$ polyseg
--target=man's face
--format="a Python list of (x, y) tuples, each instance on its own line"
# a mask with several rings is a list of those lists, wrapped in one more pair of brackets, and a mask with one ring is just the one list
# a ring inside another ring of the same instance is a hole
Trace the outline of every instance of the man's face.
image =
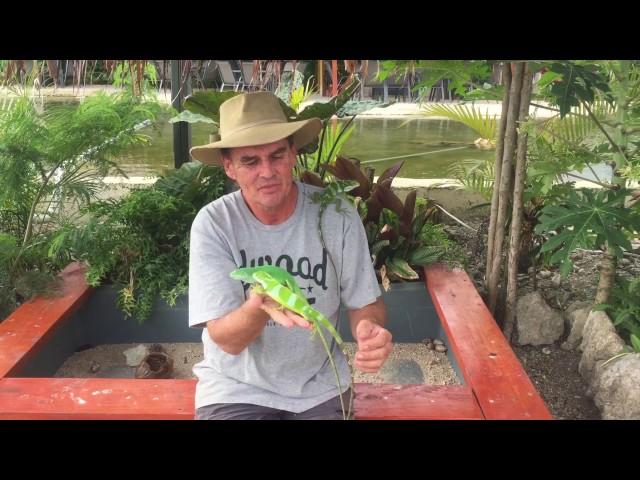
[(296, 161), (296, 153), (295, 148), (286, 138), (273, 143), (257, 146), (230, 148), (229, 157), (223, 156), (223, 163), (226, 174), (239, 184), (245, 199), (255, 213), (256, 208), (268, 211), (273, 211), (285, 205), (286, 201), (291, 199), (291, 191), (293, 179), (292, 170)]

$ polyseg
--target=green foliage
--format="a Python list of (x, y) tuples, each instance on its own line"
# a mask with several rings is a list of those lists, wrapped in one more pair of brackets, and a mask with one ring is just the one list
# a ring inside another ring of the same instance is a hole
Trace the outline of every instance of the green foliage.
[(490, 160), (466, 159), (455, 163), (450, 166), (447, 171), (448, 178), (452, 178), (461, 183), (464, 189), (478, 193), (484, 197), (487, 201), (491, 200), (495, 178), (494, 167), (494, 161)]
[(352, 123), (356, 116), (351, 117), (347, 122), (336, 128), (330, 122), (331, 117), (339, 112), (357, 91), (358, 82), (353, 82), (346, 90), (325, 103), (317, 102), (307, 106), (298, 114), (288, 107), (291, 121), (302, 120), (317, 117), (321, 119), (323, 124), (318, 140), (298, 151), (298, 164), (296, 169), (298, 177), (304, 181), (311, 176), (316, 176), (315, 184), (321, 184), (324, 179), (328, 166), (333, 165), (343, 146), (352, 132), (354, 127)]
[(495, 85), (485, 82), (481, 86), (477, 86), (464, 94), (464, 101), (501, 101), (504, 99), (505, 89), (504, 85)]
[(162, 108), (158, 105), (124, 93), (119, 95), (93, 94), (78, 105), (55, 105), (43, 110), (26, 95), (17, 98), (6, 108), (0, 111), (0, 228), (5, 255), (0, 267), (2, 309), (5, 314), (31, 295), (55, 290), (55, 272), (64, 265), (59, 259), (48, 258), (52, 233), (67, 221), (75, 205), (85, 205), (98, 194), (103, 177), (111, 171), (120, 171), (112, 159), (130, 145), (147, 142), (149, 138), (136, 132), (136, 126), (155, 118)]
[(640, 213), (637, 209), (622, 209), (626, 197), (629, 192), (625, 190), (610, 190), (594, 191), (585, 189), (581, 191), (570, 191), (565, 199), (561, 200), (559, 204), (545, 206), (535, 230), (538, 234), (552, 234), (542, 247), (541, 252), (554, 251), (550, 259), (551, 263), (561, 263), (560, 272), (565, 276), (573, 269), (570, 254), (578, 247), (590, 249), (608, 247), (613, 254), (620, 258), (624, 249), (630, 251), (631, 245), (626, 235), (631, 235), (640, 230)]
[(30, 243), (28, 248), (22, 251), (20, 247), (21, 239), (6, 233), (0, 232), (0, 321), (8, 315), (23, 302), (35, 295), (43, 295), (48, 296), (54, 294), (58, 291), (59, 283), (55, 275), (58, 269), (63, 266), (47, 260), (48, 238), (44, 235), (36, 242)]
[(374, 171), (368, 167), (363, 172), (357, 161), (338, 156), (335, 165), (330, 165), (329, 170), (333, 176), (342, 180), (351, 180), (359, 182), (359, 187), (347, 192), (356, 198), (356, 204), (363, 223), (374, 267), (380, 275), (384, 288), (389, 289), (389, 280), (414, 280), (420, 277), (416, 269), (443, 260), (451, 260), (458, 255), (439, 224), (439, 211), (432, 201), (418, 198), (415, 190), (409, 193), (403, 203), (391, 190), (392, 181), (402, 167), (403, 161), (387, 169), (381, 174), (376, 183), (373, 183)]
[(317, 87), (314, 85), (312, 76), (310, 77), (305, 84), (301, 84), (291, 92), (290, 97), (288, 102), (292, 109), (297, 112), (300, 110), (301, 104), (308, 100), (311, 95), (317, 91)]
[(619, 171), (621, 175), (631, 180), (640, 181), (640, 163), (635, 165), (628, 165), (623, 168)]
[(219, 92), (207, 90), (205, 91), (199, 91), (187, 97), (184, 102), (184, 109), (196, 114), (200, 114), (213, 120), (217, 126), (219, 125), (220, 119), (219, 110), (222, 103), (231, 98), (242, 93), (233, 91)]
[(626, 342), (631, 344), (635, 351), (640, 352), (640, 277), (629, 280), (620, 277), (616, 277), (616, 284), (612, 291), (607, 304), (599, 304), (594, 307), (594, 310), (606, 310), (610, 316), (616, 329)]
[(316, 102), (305, 107), (301, 112), (297, 113), (292, 110), (289, 110), (290, 115), (289, 116), (290, 120), (305, 120), (315, 117), (319, 118), (323, 121), (327, 120), (338, 113), (343, 106), (350, 100), (359, 89), (359, 82), (356, 81), (352, 83), (340, 93), (326, 102)]
[(184, 110), (177, 115), (169, 119), (169, 123), (174, 123), (183, 121), (189, 123), (206, 123), (215, 125), (217, 127), (218, 124), (212, 119), (204, 115), (194, 113), (188, 110)]
[(355, 127), (353, 121), (355, 117), (351, 117), (347, 122), (332, 126), (329, 122), (325, 122), (319, 136), (318, 148), (313, 152), (309, 154), (301, 153), (298, 156), (298, 173), (299, 177), (306, 172), (314, 172), (324, 179), (324, 174), (326, 170), (326, 166), (334, 164), (344, 145), (352, 133)]
[[(150, 62), (144, 62), (143, 64), (139, 61), (122, 61), (118, 62), (113, 72), (113, 86), (117, 88), (126, 88), (131, 90), (132, 92), (136, 90), (142, 92), (154, 92), (158, 82), (156, 67)], [(142, 68), (141, 72), (137, 72), (137, 68)]]
[(386, 60), (381, 62), (379, 79), (383, 80), (392, 75), (405, 75), (419, 71), (422, 77), (418, 83), (414, 86), (413, 90), (420, 93), (420, 97), (426, 97), (433, 86), (441, 80), (446, 79), (450, 80), (449, 87), (454, 94), (464, 97), (469, 91), (478, 88), (490, 78), (491, 74), (489, 63), (483, 60)]
[[(489, 88), (484, 88), (484, 84), (490, 79), (491, 72), (490, 65), (487, 61), (445, 60), (388, 60), (381, 62), (380, 77), (381, 81), (392, 75), (406, 75), (416, 71), (420, 71), (422, 79), (413, 87), (413, 91), (419, 92), (422, 99), (427, 97), (432, 87), (442, 79), (450, 80), (449, 87), (455, 95), (465, 97), (469, 92), (479, 91), (483, 94), (483, 98), (489, 98), (494, 99), (496, 90)], [(479, 97), (476, 92), (475, 97)], [(497, 99), (502, 99), (500, 95)]]
[(135, 132), (136, 125), (154, 118), (162, 109), (157, 103), (143, 102), (127, 94), (113, 95), (98, 94), (89, 97), (78, 105), (55, 105), (41, 113), (27, 97), (18, 98), (11, 108), (0, 112), (0, 177), (2, 181), (0, 192), (0, 203), (7, 206), (18, 224), (27, 227), (29, 214), (32, 207), (48, 207), (52, 196), (56, 195), (59, 201), (86, 201), (96, 193), (96, 188), (101, 178), (113, 170), (118, 171), (117, 165), (112, 159), (132, 144), (148, 142), (148, 137)]
[(590, 63), (582, 63), (570, 62), (554, 62), (549, 66), (549, 70), (541, 79), (538, 86), (560, 109), (560, 117), (562, 118), (570, 112), (572, 107), (576, 107), (583, 103), (590, 103), (594, 101), (596, 92), (601, 92), (605, 101), (612, 102), (608, 78), (598, 65)]
[(408, 225), (409, 229), (405, 229), (402, 220), (396, 213), (389, 209), (383, 209), (376, 228), (371, 227), (375, 225), (372, 221), (367, 229), (370, 251), (375, 251), (375, 268), (379, 270), (384, 266), (386, 274), (390, 280), (414, 280), (419, 278), (418, 267), (422, 267), (444, 260), (446, 254), (451, 251), (452, 243), (447, 237), (442, 225), (432, 223), (433, 213), (432, 207), (425, 199), (418, 199), (414, 215)]
[[(302, 97), (304, 97), (305, 86), (304, 81), (304, 75), (296, 70), (294, 71), (286, 71), (281, 74), (280, 81), (274, 93), (282, 101), (291, 107), (294, 111), (298, 111), (299, 104)], [(309, 79), (307, 82), (307, 88), (309, 85)], [(291, 101), (295, 99), (295, 103)]]
[(87, 280), (92, 286), (107, 282), (113, 283), (119, 290), (118, 305), (127, 316), (134, 316), (141, 322), (149, 317), (155, 299), (158, 295), (173, 307), (178, 296), (187, 292), (188, 279), (189, 231), (196, 214), (207, 203), (214, 200), (224, 193), (225, 176), (221, 167), (205, 166), (198, 162), (190, 162), (160, 178), (152, 187), (135, 190), (122, 199), (96, 202), (85, 209), (90, 218), (84, 226), (70, 226), (60, 231), (54, 240), (50, 252), (51, 256), (81, 260), (88, 263)]
[(496, 133), (496, 115), (490, 116), (488, 112), (483, 116), (477, 111), (473, 105), (450, 105), (437, 104), (433, 105), (424, 105), (421, 110), (424, 115), (428, 117), (435, 117), (433, 116), (444, 117), (462, 123), (472, 129), (483, 139), (490, 140), (495, 147)]

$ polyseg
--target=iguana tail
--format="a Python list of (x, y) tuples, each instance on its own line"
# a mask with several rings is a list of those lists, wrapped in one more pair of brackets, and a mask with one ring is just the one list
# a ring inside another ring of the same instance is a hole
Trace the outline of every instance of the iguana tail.
[(303, 316), (306, 318), (311, 320), (327, 329), (337, 343), (342, 349), (343, 341), (341, 337), (334, 327), (326, 317), (320, 312), (316, 310), (309, 306), (305, 306), (307, 307), (303, 307)]

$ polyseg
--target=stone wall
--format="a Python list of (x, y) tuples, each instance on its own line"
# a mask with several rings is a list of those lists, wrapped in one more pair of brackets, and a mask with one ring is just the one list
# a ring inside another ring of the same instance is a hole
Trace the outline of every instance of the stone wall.
[(587, 308), (574, 311), (571, 315), (571, 332), (569, 337), (573, 341), (568, 345), (563, 345), (563, 348), (571, 348), (577, 341), (581, 342), (578, 347), (582, 354), (579, 366), (579, 372), (588, 385), (588, 394), (593, 397), (597, 408), (601, 411), (603, 419), (640, 419), (640, 353), (619, 354), (624, 352), (625, 343), (616, 332), (611, 320), (604, 311), (591, 311)]

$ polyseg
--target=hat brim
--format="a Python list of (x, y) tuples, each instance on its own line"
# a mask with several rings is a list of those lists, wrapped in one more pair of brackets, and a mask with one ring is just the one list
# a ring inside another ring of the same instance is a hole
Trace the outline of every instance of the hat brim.
[(245, 147), (272, 143), (293, 135), (294, 148), (299, 149), (313, 142), (322, 128), (322, 122), (318, 117), (307, 120), (283, 123), (264, 124), (242, 130), (226, 137), (222, 140), (204, 145), (192, 147), (190, 153), (193, 158), (205, 164), (222, 164), (220, 149), (225, 148)]

